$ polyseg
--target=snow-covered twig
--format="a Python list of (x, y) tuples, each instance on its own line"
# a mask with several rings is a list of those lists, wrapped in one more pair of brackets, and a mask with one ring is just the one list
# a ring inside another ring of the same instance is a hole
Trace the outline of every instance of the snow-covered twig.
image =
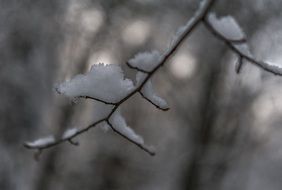
[(232, 40), (231, 40), (227, 38), (216, 29), (210, 22), (207, 18), (204, 18), (203, 21), (204, 24), (209, 31), (217, 38), (222, 41), (235, 53), (239, 56), (239, 63), (237, 68), (237, 72), (239, 72), (243, 62), (245, 60), (256, 65), (264, 70), (276, 75), (282, 76), (282, 68), (279, 67), (274, 65), (269, 64), (263, 61), (258, 60), (252, 56), (243, 52), (239, 50), (241, 49), (236, 47), (236, 43), (233, 43)]
[(140, 72), (148, 74), (149, 72), (150, 71), (146, 71), (143, 69), (130, 65), (129, 62), (126, 62), (126, 65), (130, 68)]
[(108, 105), (116, 105), (116, 103), (109, 102), (96, 98), (88, 96), (79, 96), (79, 98), (91, 99), (105, 104)]
[[(142, 149), (151, 155), (155, 155), (155, 152), (150, 148), (144, 145), (143, 141), (141, 141), (137, 138), (132, 138), (123, 133), (112, 125), (110, 121), (117, 111), (120, 106), (130, 98), (137, 93), (142, 92), (143, 89), (152, 77), (167, 61), (176, 51), (180, 46), (183, 42), (185, 38), (189, 36), (194, 29), (202, 22), (206, 15), (209, 11), (215, 0), (203, 0), (199, 8), (195, 14), (187, 23), (181, 30), (181, 34), (177, 35), (172, 45), (164, 54), (160, 56), (158, 60), (154, 66), (151, 71), (146, 71), (142, 69), (138, 70), (142, 72), (147, 74), (146, 75), (133, 90), (131, 84), (127, 81), (126, 86), (122, 86), (122, 88), (126, 88), (130, 92), (127, 94), (116, 103), (109, 103), (109, 96), (106, 100), (99, 98), (95, 99), (103, 103), (113, 105), (111, 112), (105, 117), (84, 128), (78, 130), (74, 133), (69, 136), (64, 136), (60, 138), (50, 138), (53, 140), (43, 138), (32, 142), (23, 143), (25, 147), (31, 149), (36, 149), (40, 151), (48, 148), (53, 147), (67, 141), (72, 142), (73, 138), (102, 123), (105, 122), (113, 129), (113, 131), (122, 136)], [(64, 83), (57, 91), (61, 93), (65, 93), (72, 97), (77, 96), (76, 91), (68, 90), (70, 83)], [(79, 75), (74, 80), (74, 84), (78, 86), (81, 85), (81, 81), (88, 77), (92, 77), (91, 75), (85, 76)], [(81, 89), (85, 95), (90, 92), (84, 90), (92, 87), (98, 84), (94, 84), (86, 83), (87, 88)], [(95, 68), (96, 69), (103, 69), (103, 64), (93, 68), (90, 72), (96, 72)], [(83, 95), (83, 97), (89, 98), (93, 96), (87, 96)], [(135, 135), (131, 130), (129, 135)], [(124, 94), (118, 94), (117, 98), (118, 97)], [(123, 75), (117, 75), (118, 78)], [(99, 94), (94, 94), (95, 96), (99, 96)], [(157, 54), (155, 51), (154, 53), (156, 56)], [(152, 101), (150, 98), (150, 102)]]
[(140, 92), (139, 92), (142, 97), (153, 105), (157, 108), (164, 111), (168, 111), (169, 109), (169, 107), (164, 107), (164, 108), (159, 106), (159, 105), (155, 103), (143, 94), (141, 90)]
[(143, 150), (153, 156), (155, 155), (155, 152), (153, 148), (151, 147), (146, 146), (144, 143), (131, 139), (126, 135), (125, 135), (120, 131), (115, 128), (108, 120), (107, 123), (110, 126), (112, 130), (118, 134), (123, 137), (127, 140), (136, 145)]
[(78, 143), (73, 141), (74, 138), (79, 135), (85, 132), (101, 123), (106, 121), (105, 119), (101, 119), (97, 121), (86, 127), (81, 129), (77, 129), (75, 132), (70, 135), (66, 136), (67, 135), (62, 135), (62, 137), (60, 137), (56, 138), (52, 136), (43, 138), (41, 138), (32, 142), (26, 142), (22, 145), (25, 145), (23, 146), (29, 149), (37, 149), (41, 151), (55, 146), (60, 144), (64, 142), (69, 142), (72, 144), (78, 145)]
[(29, 149), (36, 149), (40, 152), (45, 149), (58, 145), (64, 142), (68, 142), (75, 146), (79, 144), (72, 140), (76, 137), (101, 123), (105, 123), (115, 132), (151, 155), (156, 155), (153, 149), (145, 145), (143, 138), (135, 133), (131, 128), (127, 126), (125, 121), (119, 111), (120, 106), (130, 98), (134, 96), (136, 93), (140, 93), (142, 97), (159, 109), (165, 111), (169, 109), (166, 102), (161, 98), (156, 95), (153, 89), (151, 78), (167, 61), (173, 55), (183, 42), (200, 23), (203, 23), (210, 32), (216, 37), (226, 43), (229, 48), (238, 55), (238, 63), (236, 66), (236, 72), (239, 72), (242, 67), (243, 61), (248, 61), (275, 75), (282, 75), (282, 68), (268, 64), (264, 62), (256, 60), (251, 54), (246, 43), (246, 39), (244, 33), (234, 19), (230, 16), (220, 19), (216, 18), (215, 14), (210, 14), (208, 18), (207, 15), (215, 0), (203, 0), (194, 16), (182, 27), (178, 31), (172, 42), (170, 47), (162, 54), (157, 51), (139, 53), (132, 59), (126, 63), (129, 67), (138, 71), (136, 77), (136, 85), (134, 86), (132, 81), (124, 78), (121, 68), (117, 65), (103, 65), (105, 64), (94, 65), (86, 75), (78, 75), (70, 81), (66, 81), (56, 88), (57, 92), (73, 98), (82, 98), (91, 99), (102, 103), (106, 105), (111, 105), (109, 113), (101, 119), (86, 127), (81, 129), (74, 129), (68, 130), (59, 137), (50, 136), (33, 141), (24, 143), (24, 146)]

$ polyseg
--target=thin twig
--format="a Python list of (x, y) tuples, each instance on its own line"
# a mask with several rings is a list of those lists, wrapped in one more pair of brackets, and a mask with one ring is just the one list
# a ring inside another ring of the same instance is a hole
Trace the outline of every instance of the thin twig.
[[(166, 51), (162, 58), (158, 63), (156, 67), (151, 71), (147, 73), (147, 75), (139, 86), (138, 86), (127, 95), (118, 102), (111, 105), (115, 105), (111, 111), (108, 116), (97, 121), (90, 125), (85, 128), (79, 130), (74, 134), (71, 137), (59, 139), (56, 140), (52, 143), (50, 143), (45, 146), (41, 147), (31, 146), (27, 143), (24, 144), (25, 147), (31, 149), (36, 149), (41, 150), (56, 146), (62, 143), (70, 140), (94, 127), (103, 122), (106, 122), (111, 126), (108, 121), (110, 120), (110, 118), (119, 107), (126, 101), (130, 98), (137, 93), (141, 91), (142, 88), (151, 77), (161, 68), (166, 62), (173, 55), (183, 42), (185, 38), (187, 38), (191, 33), (200, 24), (207, 14), (215, 1), (216, 0), (207, 0), (203, 1), (200, 7), (193, 17), (188, 21), (189, 25), (185, 28), (185, 30), (179, 37), (168, 51)], [(118, 134), (129, 140), (129, 141), (133, 143), (143, 150), (150, 154), (150, 155), (154, 155), (155, 153), (148, 148), (144, 147), (125, 136), (120, 132), (112, 127), (113, 130)], [(109, 104), (108, 101), (107, 104)]]
[(145, 96), (142, 92), (143, 91), (139, 91), (139, 93), (142, 97), (153, 105), (157, 108), (163, 111), (167, 111), (171, 108), (166, 107), (168, 108), (163, 108), (156, 104), (151, 100)]
[(247, 39), (245, 38), (241, 38), (243, 39), (228, 39), (228, 41), (229, 41), (233, 44), (240, 44), (247, 43)]
[(239, 74), (243, 65), (243, 57), (239, 55), (238, 58), (236, 65), (236, 69), (235, 67), (236, 70), (236, 73)]
[(69, 141), (68, 139), (69, 143), (75, 146), (79, 146), (79, 142), (75, 141), (72, 140), (74, 139), (69, 139)]
[(101, 119), (97, 121), (86, 127), (79, 130), (71, 136), (66, 138), (58, 138), (54, 141), (51, 143), (49, 143), (43, 146), (32, 146), (27, 142), (23, 144), (24, 147), (28, 149), (35, 149), (39, 150), (43, 151), (42, 150), (50, 148), (60, 144), (67, 141), (72, 141), (73, 138), (80, 135), (81, 134), (96, 126), (101, 123), (107, 120), (104, 119)]
[(126, 65), (130, 68), (138, 71), (146, 74), (150, 73), (150, 72), (137, 67), (130, 65), (129, 62), (126, 62)]
[(116, 105), (116, 103), (109, 102), (96, 98), (88, 96), (81, 96), (77, 97), (80, 98), (91, 99), (105, 104), (110, 105)]
[(108, 120), (107, 123), (113, 131), (121, 136), (132, 143), (136, 145), (143, 150), (153, 156), (155, 155), (155, 151), (153, 150), (152, 149), (152, 148), (145, 146), (147, 145), (141, 144), (129, 138), (118, 130), (116, 129), (115, 128)]
[(272, 65), (269, 64), (265, 62), (257, 60), (257, 59), (251, 56), (247, 55), (243, 53), (234, 46), (230, 40), (225, 37), (225, 36), (218, 32), (206, 18), (204, 18), (203, 21), (204, 24), (207, 29), (217, 38), (225, 43), (232, 51), (240, 56), (244, 59), (256, 65), (264, 70), (276, 75), (282, 76), (282, 68)]

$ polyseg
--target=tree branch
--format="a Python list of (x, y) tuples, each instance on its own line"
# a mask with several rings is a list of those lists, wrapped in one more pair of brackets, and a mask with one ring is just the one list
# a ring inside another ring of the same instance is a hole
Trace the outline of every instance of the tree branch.
[(135, 67), (129, 64), (129, 62), (126, 62), (126, 65), (130, 68), (138, 71), (143, 73), (147, 74), (150, 72), (137, 67)]
[(151, 148), (146, 146), (146, 145), (141, 144), (135, 141), (134, 141), (126, 136), (127, 135), (122, 134), (121, 132), (114, 128), (112, 124), (107, 120), (106, 123), (107, 121), (107, 123), (114, 132), (118, 134), (124, 138), (137, 146), (143, 150), (148, 153), (152, 156), (156, 155), (155, 154), (155, 151)]
[[(145, 151), (151, 155), (155, 155), (155, 152), (151, 150), (147, 147), (145, 147), (133, 141), (119, 132), (113, 128), (109, 121), (110, 118), (117, 109), (126, 101), (130, 98), (137, 93), (141, 91), (142, 88), (146, 83), (160, 68), (160, 67), (164, 65), (168, 59), (172, 57), (172, 56), (181, 45), (183, 43), (184, 39), (188, 37), (197, 27), (203, 20), (209, 11), (213, 4), (214, 4), (215, 0), (203, 0), (200, 6), (193, 17), (189, 20), (185, 26), (184, 30), (175, 41), (171, 48), (168, 49), (162, 56), (156, 67), (151, 71), (146, 73), (148, 74), (141, 83), (127, 95), (118, 102), (114, 103), (105, 102), (100, 100), (96, 100), (108, 104), (115, 105), (109, 114), (109, 115), (78, 131), (70, 137), (66, 138), (56, 139), (54, 142), (46, 144), (45, 146), (32, 146), (28, 143), (24, 143), (24, 146), (29, 149), (34, 149), (41, 150), (53, 147), (67, 141), (71, 141), (75, 137), (85, 132), (103, 122), (107, 122), (112, 129), (117, 133), (136, 145), (140, 148)], [(147, 71), (140, 71), (143, 72)]]
[(233, 42), (228, 39), (220, 33), (209, 23), (208, 19), (204, 18), (203, 21), (204, 24), (207, 29), (217, 38), (222, 41), (235, 53), (243, 59), (244, 59), (256, 65), (262, 69), (276, 75), (282, 76), (282, 68), (281, 68), (277, 66), (271, 65), (265, 62), (258, 60), (257, 59), (245, 54), (240, 51), (234, 46)]
[(97, 121), (88, 126), (77, 131), (72, 135), (66, 138), (63, 138), (63, 137), (55, 139), (53, 142), (47, 143), (44, 145), (36, 146), (38, 145), (32, 145), (26, 141), (23, 145), (25, 148), (30, 149), (36, 149), (40, 151), (53, 147), (67, 141), (70, 142), (72, 142), (71, 144), (75, 143), (73, 144), (79, 145), (75, 142), (73, 142), (73, 137), (74, 138), (79, 135), (85, 132), (101, 123), (107, 120), (104, 119), (101, 119)]
[(139, 91), (139, 93), (142, 97), (153, 105), (157, 108), (163, 111), (167, 111), (170, 109), (168, 108), (162, 108), (156, 104), (148, 98), (141, 92), (143, 91)]
[(91, 99), (105, 104), (110, 105), (116, 105), (116, 103), (109, 102), (96, 98), (88, 96), (81, 96), (77, 97), (80, 98)]
[(242, 44), (247, 42), (247, 39), (245, 38), (241, 38), (243, 39), (226, 39), (229, 41), (233, 44)]
[(238, 60), (236, 64), (236, 72), (238, 75), (242, 67), (243, 63), (243, 57), (240, 55), (238, 55)]

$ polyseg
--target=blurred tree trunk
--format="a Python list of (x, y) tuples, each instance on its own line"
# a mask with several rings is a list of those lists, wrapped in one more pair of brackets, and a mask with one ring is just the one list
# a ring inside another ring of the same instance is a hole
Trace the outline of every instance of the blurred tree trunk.
[(205, 167), (204, 159), (206, 158), (208, 149), (212, 139), (213, 135), (212, 133), (216, 118), (218, 110), (217, 109), (216, 102), (219, 98), (219, 90), (221, 89), (219, 85), (221, 81), (220, 80), (222, 75), (223, 65), (221, 64), (210, 64), (209, 69), (204, 70), (207, 72), (202, 80), (206, 81), (202, 87), (201, 94), (200, 99), (201, 97), (199, 108), (200, 106), (199, 123), (193, 127), (193, 136), (192, 134), (193, 140), (194, 148), (187, 172), (187, 176), (186, 181), (187, 179), (186, 189), (193, 190), (197, 190), (201, 189), (202, 180), (203, 176), (203, 172)]

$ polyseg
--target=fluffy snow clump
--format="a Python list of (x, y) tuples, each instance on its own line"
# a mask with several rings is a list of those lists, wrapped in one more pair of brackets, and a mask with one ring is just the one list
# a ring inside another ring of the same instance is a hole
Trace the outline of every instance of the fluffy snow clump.
[(120, 113), (120, 112), (118, 109), (112, 116), (110, 119), (110, 122), (115, 130), (119, 132), (123, 135), (125, 136), (129, 139), (133, 141), (137, 144), (142, 145), (144, 145), (144, 141), (142, 137), (137, 134), (129, 127), (127, 125), (125, 120)]
[(136, 54), (133, 58), (128, 61), (129, 65), (138, 69), (140, 69), (149, 72), (153, 70), (157, 65), (161, 59), (162, 58), (159, 52), (157, 51), (153, 51), (151, 52), (144, 52)]
[[(167, 102), (156, 94), (153, 87), (151, 80), (148, 80), (141, 90), (142, 95), (146, 98), (152, 103), (158, 107), (164, 110), (170, 109), (169, 108)], [(141, 73), (143, 72), (138, 72), (136, 76), (137, 85), (140, 85), (146, 76), (148, 74)]]
[(210, 13), (208, 16), (208, 20), (211, 25), (222, 35), (226, 38), (230, 40), (240, 40), (245, 38), (245, 35), (241, 28), (236, 21), (232, 16), (227, 16), (220, 18), (216, 18), (218, 17), (214, 14), (216, 13)]
[(114, 64), (106, 65), (100, 63), (100, 64), (92, 66), (89, 72), (84, 75), (78, 75), (69, 81), (64, 82), (57, 87), (58, 92), (72, 98), (79, 97), (83, 97), (87, 96), (108, 102), (115, 103), (117, 102), (127, 95), (130, 91), (134, 89), (133, 82), (129, 79), (124, 79), (124, 75), (123, 72), (119, 66)]

